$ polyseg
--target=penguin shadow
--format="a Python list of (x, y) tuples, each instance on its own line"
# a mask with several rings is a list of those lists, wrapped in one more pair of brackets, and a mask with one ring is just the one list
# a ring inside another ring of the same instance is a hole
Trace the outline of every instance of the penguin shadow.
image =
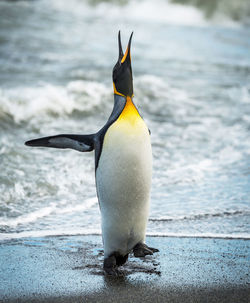
[(143, 257), (134, 257), (133, 253), (130, 253), (128, 262), (121, 267), (122, 272), (127, 276), (134, 274), (138, 274), (141, 273), (151, 275), (156, 275), (160, 276), (161, 275), (161, 271), (159, 270), (160, 264), (160, 263), (157, 259), (157, 257), (152, 255)]

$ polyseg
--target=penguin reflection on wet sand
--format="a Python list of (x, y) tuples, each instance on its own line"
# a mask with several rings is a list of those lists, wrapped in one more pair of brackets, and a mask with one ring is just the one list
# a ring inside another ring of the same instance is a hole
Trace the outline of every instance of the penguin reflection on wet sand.
[(135, 257), (144, 257), (158, 251), (157, 249), (149, 247), (145, 244), (145, 234), (149, 211), (150, 195), (152, 172), (152, 155), (150, 137), (150, 133), (145, 123), (133, 102), (133, 85), (130, 50), (132, 33), (125, 53), (123, 53), (119, 31), (118, 37), (119, 53), (118, 60), (113, 69), (114, 103), (113, 110), (106, 124), (97, 133), (85, 135), (64, 134), (36, 139), (25, 142), (27, 146), (61, 148), (69, 148), (84, 152), (95, 150), (95, 163), (96, 185), (102, 221), (102, 234), (104, 249), (104, 272), (109, 275), (119, 275), (118, 267), (127, 261), (129, 252), (133, 252)]

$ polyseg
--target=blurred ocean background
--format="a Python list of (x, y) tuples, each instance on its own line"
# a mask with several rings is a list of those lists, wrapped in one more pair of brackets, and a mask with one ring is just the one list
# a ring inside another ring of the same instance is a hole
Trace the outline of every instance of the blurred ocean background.
[(134, 77), (134, 100), (151, 131), (154, 161), (151, 208), (148, 230), (149, 235), (161, 235), (250, 238), (250, 2), (246, 0), (168, 0), (123, 0), (119, 1), (77, 0), (36, 0), (30, 1), (0, 1), (0, 239), (24, 236), (59, 234), (100, 234), (100, 214), (96, 196), (93, 153), (81, 153), (69, 150), (31, 148), (24, 146), (24, 141), (41, 136), (63, 133), (92, 133), (101, 128), (108, 118), (113, 106), (112, 69), (118, 57), (117, 34), (121, 29), (123, 45), (125, 49), (131, 31), (134, 31), (131, 54)]

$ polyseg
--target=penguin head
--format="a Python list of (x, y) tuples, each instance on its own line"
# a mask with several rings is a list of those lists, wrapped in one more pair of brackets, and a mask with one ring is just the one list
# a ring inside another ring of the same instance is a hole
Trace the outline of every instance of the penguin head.
[(118, 37), (119, 53), (118, 60), (113, 69), (113, 76), (114, 94), (118, 94), (118, 95), (133, 97), (133, 84), (132, 71), (131, 62), (130, 49), (133, 32), (131, 34), (125, 54), (123, 52), (122, 48), (120, 35), (120, 31), (119, 30)]

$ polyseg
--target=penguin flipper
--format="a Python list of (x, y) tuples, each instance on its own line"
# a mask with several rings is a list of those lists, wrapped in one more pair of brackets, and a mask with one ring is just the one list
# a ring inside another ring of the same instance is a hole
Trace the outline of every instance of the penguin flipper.
[(93, 150), (94, 148), (94, 142), (95, 136), (94, 134), (88, 135), (82, 135), (64, 134), (60, 134), (60, 135), (44, 137), (24, 142), (26, 143), (24, 144), (28, 146), (41, 147), (62, 148), (63, 149), (67, 148), (74, 149), (81, 152), (88, 152)]

